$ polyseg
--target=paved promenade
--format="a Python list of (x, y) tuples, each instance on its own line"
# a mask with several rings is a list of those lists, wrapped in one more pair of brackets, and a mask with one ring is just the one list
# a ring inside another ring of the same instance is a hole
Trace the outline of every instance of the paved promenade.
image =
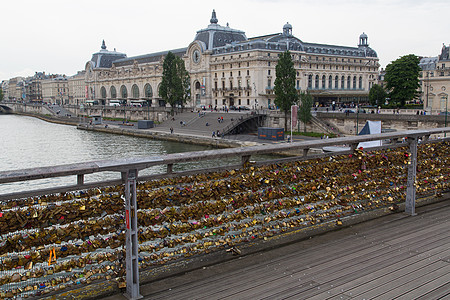
[[(228, 262), (194, 271), (181, 275), (141, 286), (141, 293), (145, 299), (395, 299), (450, 299), (450, 200), (418, 208), (418, 215), (413, 217), (400, 213), (389, 215), (370, 221), (268, 251), (234, 259)], [(121, 294), (106, 298), (110, 300), (125, 299)]]

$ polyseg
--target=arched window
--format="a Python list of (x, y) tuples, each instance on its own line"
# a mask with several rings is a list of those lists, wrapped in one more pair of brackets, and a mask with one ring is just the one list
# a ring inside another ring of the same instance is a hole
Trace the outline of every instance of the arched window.
[(315, 88), (318, 89), (319, 87), (319, 75), (316, 75), (315, 80)]
[(123, 84), (120, 89), (120, 94), (122, 99), (127, 99), (128, 97), (127, 89)]
[(339, 87), (339, 78), (336, 74), (335, 79), (335, 89), (338, 89)]
[(360, 76), (359, 79), (359, 89), (360, 89), (364, 88), (362, 86), (362, 76)]
[(145, 98), (152, 98), (153, 96), (151, 85), (147, 83), (144, 87), (144, 92)]
[(329, 75), (328, 85), (328, 89), (332, 89), (333, 79), (332, 81), (332, 77), (333, 76)]
[(322, 77), (322, 89), (325, 89), (326, 87), (326, 77), (324, 74)]
[(345, 78), (343, 75), (341, 78), (341, 89), (345, 89)]
[(354, 76), (353, 79), (353, 89), (356, 89), (356, 76)]
[(139, 89), (137, 85), (135, 83), (132, 87), (132, 97), (135, 99), (139, 99)]
[(106, 99), (107, 95), (106, 94), (106, 89), (103, 85), (101, 88), (101, 98)]
[(351, 76), (348, 76), (347, 79), (347, 89), (351, 89)]
[(308, 89), (312, 89), (312, 75), (309, 75), (308, 78)]
[(200, 90), (201, 87), (200, 82), (197, 81), (195, 84), (195, 90)]
[(110, 95), (112, 100), (113, 99), (117, 98), (117, 94), (116, 90), (114, 86), (111, 86), (110, 91)]

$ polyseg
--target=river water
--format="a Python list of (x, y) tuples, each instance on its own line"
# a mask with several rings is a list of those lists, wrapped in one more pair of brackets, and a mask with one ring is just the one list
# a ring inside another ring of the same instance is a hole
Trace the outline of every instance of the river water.
[[(72, 126), (49, 123), (32, 117), (13, 115), (0, 115), (0, 171), (59, 165), (73, 163), (109, 159), (158, 155), (212, 149), (205, 146), (194, 145), (142, 138), (79, 130)], [(0, 194), (15, 192), (29, 189), (46, 188), (62, 184), (76, 184), (76, 176), (70, 176), (61, 178), (38, 180), (18, 183), (0, 184)], [(116, 178), (120, 178), (120, 174), (116, 172), (106, 172), (84, 176), (86, 182)], [(217, 161), (204, 161), (174, 167), (175, 170), (217, 166)], [(141, 171), (142, 175), (163, 172), (164, 166), (158, 166)], [(223, 164), (238, 163), (241, 159), (237, 157), (222, 161)]]

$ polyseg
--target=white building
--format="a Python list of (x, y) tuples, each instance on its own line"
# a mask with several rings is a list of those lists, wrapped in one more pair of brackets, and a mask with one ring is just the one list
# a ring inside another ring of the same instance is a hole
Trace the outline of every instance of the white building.
[[(362, 33), (359, 38), (359, 44), (355, 47), (339, 46), (305, 42), (294, 36), (292, 24), (287, 23), (280, 33), (248, 38), (243, 31), (219, 25), (214, 10), (210, 22), (206, 28), (198, 31), (193, 42), (185, 48), (170, 51), (183, 59), (191, 78), (191, 100), (188, 106), (198, 107), (211, 105), (219, 108), (225, 106), (272, 107), (275, 96), (273, 92), (274, 82), (276, 77), (275, 70), (279, 54), (287, 50), (291, 52), (297, 74), (296, 85), (298, 90), (309, 91), (313, 96), (317, 104), (344, 103), (367, 100), (370, 88), (378, 79), (379, 60), (375, 51), (369, 47), (367, 34)], [(162, 77), (162, 67), (166, 51), (128, 58), (125, 54), (114, 51), (107, 51), (104, 42), (100, 51), (94, 54), (91, 60), (85, 64), (86, 78), (87, 98), (105, 104), (112, 99), (119, 99), (125, 102), (136, 100), (147, 100), (153, 105), (166, 105), (158, 96), (159, 85)]]

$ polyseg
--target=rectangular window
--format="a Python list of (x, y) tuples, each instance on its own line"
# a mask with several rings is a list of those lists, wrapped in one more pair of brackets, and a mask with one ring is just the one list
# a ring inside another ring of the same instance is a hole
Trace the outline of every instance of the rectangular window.
[(269, 78), (267, 83), (269, 90), (271, 87), (271, 81)]
[(250, 105), (250, 101), (251, 100), (247, 99), (247, 105)]
[(241, 99), (239, 99), (238, 102), (239, 105), (241, 105)]
[(271, 74), (271, 70), (268, 70), (268, 74), (270, 77)]

